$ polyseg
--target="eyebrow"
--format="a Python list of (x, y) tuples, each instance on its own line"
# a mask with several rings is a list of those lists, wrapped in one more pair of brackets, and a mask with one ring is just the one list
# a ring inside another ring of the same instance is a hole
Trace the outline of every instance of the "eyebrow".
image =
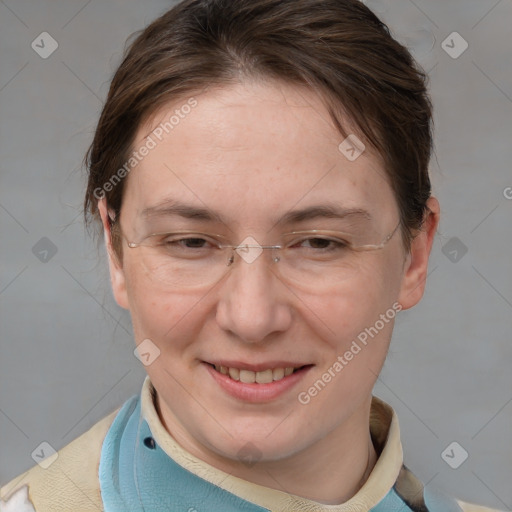
[(322, 218), (343, 219), (349, 217), (357, 216), (371, 221), (371, 216), (368, 211), (360, 208), (344, 208), (336, 204), (329, 203), (325, 203), (320, 205), (315, 205), (299, 210), (294, 210), (287, 213), (280, 219), (276, 222), (279, 224), (290, 224), (318, 218)]
[(158, 217), (175, 215), (190, 219), (224, 222), (220, 215), (205, 207), (199, 207), (186, 204), (176, 200), (166, 200), (152, 207), (145, 208), (142, 212), (142, 217)]
[[(273, 225), (286, 225), (305, 221), (320, 218), (343, 219), (349, 217), (359, 217), (367, 220), (371, 220), (372, 216), (367, 210), (360, 208), (344, 208), (335, 203), (327, 202), (319, 205), (313, 205), (302, 209), (289, 211), (273, 223)], [(142, 212), (142, 217), (154, 217), (179, 216), (189, 219), (211, 222), (218, 222), (226, 224), (226, 220), (218, 213), (208, 208), (195, 206), (184, 203), (177, 200), (166, 200), (152, 207), (145, 208)]]

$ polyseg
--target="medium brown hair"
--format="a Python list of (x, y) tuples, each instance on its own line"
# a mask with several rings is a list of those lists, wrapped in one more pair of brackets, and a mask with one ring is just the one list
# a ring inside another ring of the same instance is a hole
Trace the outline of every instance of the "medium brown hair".
[(164, 105), (214, 86), (225, 86), (237, 83), (244, 78), (273, 79), (307, 87), (321, 96), (336, 127), (343, 136), (347, 134), (340, 120), (342, 111), (354, 125), (363, 141), (373, 147), (381, 158), (399, 207), (405, 246), (409, 248), (411, 239), (422, 225), (431, 191), (428, 166), (432, 150), (432, 108), (426, 87), (427, 78), (406, 49), (391, 37), (388, 27), (358, 0), (184, 0), (162, 15), (139, 34), (126, 50), (123, 60), (115, 74), (91, 145), (84, 160), (89, 174), (84, 206), (86, 221), (98, 217), (97, 201), (99, 189), (118, 219), (121, 208), (125, 178), (107, 191), (102, 188), (128, 160), (138, 128)]

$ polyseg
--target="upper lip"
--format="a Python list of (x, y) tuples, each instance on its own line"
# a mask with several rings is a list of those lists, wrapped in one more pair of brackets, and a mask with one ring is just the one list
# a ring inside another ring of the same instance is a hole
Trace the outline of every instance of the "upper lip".
[(247, 370), (255, 372), (263, 371), (268, 369), (283, 368), (293, 367), (294, 368), (299, 368), (303, 366), (310, 365), (310, 363), (295, 362), (287, 361), (270, 361), (254, 364), (256, 363), (248, 363), (240, 361), (226, 360), (218, 360), (214, 361), (204, 361), (215, 366), (222, 366), (230, 368), (236, 368), (242, 370)]

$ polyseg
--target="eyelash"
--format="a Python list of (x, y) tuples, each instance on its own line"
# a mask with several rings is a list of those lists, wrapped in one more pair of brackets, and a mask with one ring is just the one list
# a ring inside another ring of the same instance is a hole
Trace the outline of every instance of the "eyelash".
[[(323, 242), (330, 242), (330, 246), (319, 248), (307, 247), (315, 250), (325, 252), (331, 252), (340, 249), (344, 249), (349, 246), (348, 242), (340, 239), (339, 240), (335, 240), (323, 237), (310, 237), (308, 238), (300, 239), (291, 246), (290, 247), (307, 242), (311, 243), (314, 240), (319, 240)], [(165, 246), (174, 246), (178, 247), (182, 243), (186, 243), (193, 240), (196, 241), (203, 241), (208, 243), (207, 239), (199, 237), (181, 237), (183, 238), (171, 239), (164, 239), (160, 241), (158, 245)], [(196, 247), (181, 246), (184, 250), (189, 249), (207, 249), (204, 246)]]

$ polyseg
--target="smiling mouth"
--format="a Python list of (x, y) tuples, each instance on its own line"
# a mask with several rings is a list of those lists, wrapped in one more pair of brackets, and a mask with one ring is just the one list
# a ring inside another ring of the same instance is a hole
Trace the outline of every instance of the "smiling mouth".
[(305, 365), (297, 367), (284, 367), (272, 368), (256, 372), (250, 370), (224, 366), (207, 363), (218, 372), (231, 378), (232, 380), (250, 384), (250, 383), (267, 384), (281, 380), (304, 368), (312, 366), (313, 365)]

